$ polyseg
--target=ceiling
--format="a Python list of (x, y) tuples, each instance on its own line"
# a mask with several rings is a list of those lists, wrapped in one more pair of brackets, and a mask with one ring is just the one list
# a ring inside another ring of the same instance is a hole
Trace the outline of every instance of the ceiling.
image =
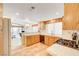
[[(5, 3), (4, 6), (4, 14), (2, 15), (10, 17), (12, 22), (12, 23), (25, 24), (30, 24), (39, 23), (37, 22), (42, 21), (47, 20), (51, 18), (55, 18), (62, 17), (64, 14), (64, 4), (62, 3)], [(32, 10), (32, 8), (33, 8), (33, 9)]]

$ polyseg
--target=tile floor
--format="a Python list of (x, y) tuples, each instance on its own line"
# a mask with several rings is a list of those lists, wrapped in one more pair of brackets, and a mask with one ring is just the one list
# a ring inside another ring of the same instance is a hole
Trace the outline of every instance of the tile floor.
[(49, 47), (41, 43), (37, 43), (33, 45), (28, 47), (22, 46), (13, 50), (12, 49), (11, 55), (14, 56), (50, 56), (46, 50), (46, 49)]
[(22, 45), (21, 40), (22, 39), (18, 37), (16, 38), (11, 39), (11, 49), (14, 49), (19, 46)]

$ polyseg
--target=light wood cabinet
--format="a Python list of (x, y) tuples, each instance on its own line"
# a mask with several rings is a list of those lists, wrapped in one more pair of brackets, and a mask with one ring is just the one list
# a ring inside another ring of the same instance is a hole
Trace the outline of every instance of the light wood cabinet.
[(22, 45), (25, 45), (25, 35), (22, 35)]
[(0, 55), (3, 55), (3, 36), (1, 35), (3, 35), (0, 31)]
[(27, 46), (34, 44), (33, 43), (34, 37), (32, 36), (27, 36), (25, 40), (26, 47)]
[(63, 29), (66, 30), (79, 30), (79, 3), (65, 3), (64, 6), (64, 12), (63, 25)]
[(3, 4), (0, 3), (0, 55), (3, 55), (3, 31), (2, 30), (3, 26), (2, 22), (3, 23), (2, 17), (3, 13)]
[(45, 41), (44, 41), (46, 45), (50, 46), (51, 45), (55, 43), (59, 38), (60, 37), (50, 36), (45, 36), (45, 40), (44, 38)]
[(22, 40), (23, 44), (23, 45), (28, 46), (35, 44), (39, 42), (40, 42), (46, 45), (50, 46), (56, 42), (59, 38), (59, 37), (54, 36), (44, 35), (42, 39), (43, 39), (43, 42), (40, 41), (41, 39), (40, 35), (32, 35), (28, 36), (24, 35), (23, 38), (23, 42)]
[(32, 45), (36, 43), (40, 42), (40, 35), (32, 35), (28, 36), (24, 35), (23, 38), (23, 42), (22, 40), (23, 44), (23, 45), (28, 46)]
[(40, 42), (40, 35), (36, 35), (35, 34), (33, 43), (37, 43)]

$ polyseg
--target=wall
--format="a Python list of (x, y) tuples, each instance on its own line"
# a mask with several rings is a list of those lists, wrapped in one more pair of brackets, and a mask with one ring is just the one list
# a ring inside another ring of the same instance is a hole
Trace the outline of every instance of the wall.
[(46, 33), (55, 34), (59, 35), (62, 34), (62, 22), (58, 22), (54, 23), (51, 23), (46, 25)]
[(40, 32), (53, 34), (62, 34), (62, 18), (64, 17), (59, 17), (61, 18), (50, 19), (46, 21), (41, 21), (40, 24)]

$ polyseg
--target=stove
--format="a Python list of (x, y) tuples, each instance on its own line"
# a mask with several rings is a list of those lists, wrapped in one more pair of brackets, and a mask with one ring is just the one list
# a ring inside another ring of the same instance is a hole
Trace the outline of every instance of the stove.
[(64, 39), (60, 39), (55, 43), (66, 46), (67, 47), (68, 47), (79, 50), (79, 49), (76, 44), (75, 40), (68, 40)]

